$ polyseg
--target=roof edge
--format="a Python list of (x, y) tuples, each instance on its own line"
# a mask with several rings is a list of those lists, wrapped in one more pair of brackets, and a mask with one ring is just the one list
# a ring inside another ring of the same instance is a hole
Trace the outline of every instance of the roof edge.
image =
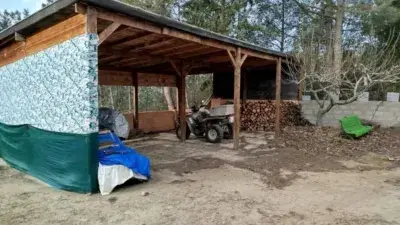
[(259, 52), (273, 55), (281, 57), (288, 57), (289, 55), (284, 53), (268, 49), (258, 45), (253, 44), (230, 37), (207, 30), (199, 27), (182, 22), (163, 16), (144, 10), (140, 8), (117, 1), (113, 0), (79, 0), (79, 1), (87, 4), (96, 6), (112, 11), (123, 14), (128, 16), (135, 17), (149, 21), (158, 24), (162, 24), (166, 26), (186, 32), (190, 33), (195, 34), (204, 38), (214, 39), (219, 41), (238, 46), (244, 48)]
[(142, 9), (137, 7), (113, 0), (59, 0), (40, 10), (21, 21), (6, 29), (0, 32), (0, 45), (7, 43), (15, 33), (22, 31), (26, 28), (30, 27), (52, 15), (76, 3), (80, 2), (98, 7), (128, 16), (146, 20), (156, 24), (160, 24), (169, 27), (185, 32), (197, 35), (201, 37), (216, 40), (225, 43), (270, 55), (285, 58), (291, 55), (284, 53), (268, 49), (264, 47), (213, 32), (202, 28), (168, 18)]
[(24, 19), (0, 32), (0, 42), (12, 35), (14, 35), (15, 32), (19, 32), (25, 28), (33, 25), (38, 22), (55, 13), (73, 4), (78, 2), (80, 0), (60, 0), (45, 7)]

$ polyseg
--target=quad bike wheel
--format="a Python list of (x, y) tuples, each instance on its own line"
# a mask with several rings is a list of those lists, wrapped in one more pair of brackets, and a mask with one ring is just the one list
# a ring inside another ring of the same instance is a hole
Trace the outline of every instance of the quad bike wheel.
[(223, 139), (233, 139), (233, 126), (232, 124), (229, 124), (225, 125), (223, 129), (224, 133), (223, 137), (225, 138)]
[(211, 143), (220, 143), (222, 140), (224, 133), (223, 129), (218, 125), (210, 125), (206, 132), (205, 136), (207, 141)]
[[(176, 129), (176, 135), (180, 141), (181, 138), (181, 127), (179, 124)], [(188, 125), (186, 123), (186, 139), (189, 139), (191, 132)]]

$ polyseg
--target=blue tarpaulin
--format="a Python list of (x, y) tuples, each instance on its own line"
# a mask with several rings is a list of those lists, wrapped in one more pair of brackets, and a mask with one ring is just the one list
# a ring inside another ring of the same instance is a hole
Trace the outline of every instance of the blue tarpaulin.
[(135, 172), (148, 178), (150, 178), (150, 160), (146, 157), (138, 153), (132, 148), (127, 147), (114, 133), (109, 132), (104, 134), (99, 134), (99, 144), (106, 143), (110, 143), (112, 146), (103, 149), (98, 152), (99, 162), (103, 165), (122, 165), (130, 169)]

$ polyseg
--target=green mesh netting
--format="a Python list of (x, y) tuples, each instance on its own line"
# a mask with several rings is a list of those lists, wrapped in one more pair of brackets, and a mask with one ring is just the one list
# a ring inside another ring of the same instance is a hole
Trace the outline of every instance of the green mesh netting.
[(95, 192), (98, 190), (97, 178), (98, 158), (97, 160), (98, 138), (98, 133), (86, 134), (73, 134), (52, 132), (39, 129), (26, 125), (11, 126), (0, 123), (0, 157), (15, 168), (25, 172), (45, 182), (54, 187), (65, 190), (84, 193)]

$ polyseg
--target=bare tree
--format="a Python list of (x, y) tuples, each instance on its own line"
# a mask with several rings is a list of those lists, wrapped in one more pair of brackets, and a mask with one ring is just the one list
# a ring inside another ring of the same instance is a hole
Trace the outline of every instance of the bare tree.
[(175, 111), (175, 107), (173, 102), (172, 99), (170, 91), (170, 87), (163, 87), (163, 90), (164, 96), (168, 106), (168, 110), (171, 111)]
[[(357, 43), (352, 47), (340, 50), (343, 54), (340, 63), (331, 63), (332, 58), (325, 52), (331, 49), (320, 49), (319, 42), (310, 34), (307, 39), (302, 41), (302, 50), (291, 59), (288, 59), (288, 68), (286, 72), (290, 77), (284, 81), (289, 82), (293, 82), (302, 83), (303, 91), (312, 94), (319, 106), (316, 124), (321, 126), (323, 116), (331, 110), (335, 105), (345, 105), (356, 101), (358, 97), (376, 85), (388, 83), (400, 83), (400, 65), (397, 61), (395, 55), (395, 47), (399, 39), (399, 35), (392, 35), (385, 46), (378, 45), (372, 40), (361, 43)], [(341, 101), (335, 94), (339, 90)], [(302, 76), (299, 79), (298, 75)]]

